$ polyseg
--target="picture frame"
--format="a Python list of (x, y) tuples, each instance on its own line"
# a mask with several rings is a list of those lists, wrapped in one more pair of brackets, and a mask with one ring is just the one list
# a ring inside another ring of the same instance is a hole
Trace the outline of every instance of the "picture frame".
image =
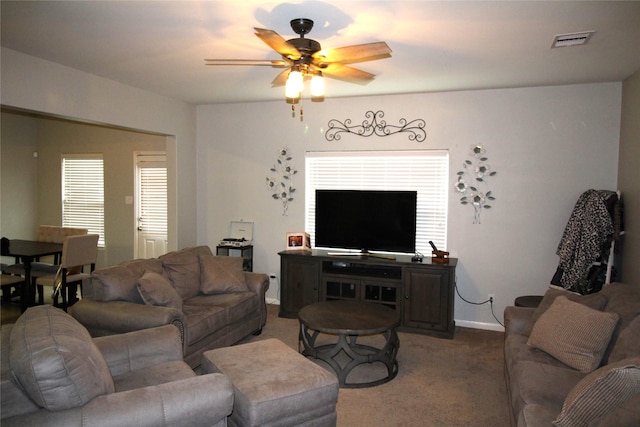
[(286, 235), (286, 249), (289, 250), (311, 251), (310, 236), (307, 232), (287, 232)]

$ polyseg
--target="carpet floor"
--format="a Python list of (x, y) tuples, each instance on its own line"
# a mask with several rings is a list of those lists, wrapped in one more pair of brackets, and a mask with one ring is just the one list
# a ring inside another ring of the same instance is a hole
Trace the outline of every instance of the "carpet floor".
[[(339, 427), (369, 427), (418, 426), (422, 427), (489, 426), (496, 427), (509, 426), (508, 403), (503, 371), (503, 333), (457, 327), (453, 340), (441, 339), (417, 334), (399, 333), (400, 345), (397, 357), (399, 368), (398, 376), (386, 384), (368, 388), (354, 389), (340, 389), (337, 407)], [(271, 338), (277, 338), (298, 351), (298, 320), (278, 317), (279, 305), (268, 305), (268, 319), (261, 335), (247, 337), (246, 342)], [(357, 367), (347, 380), (354, 382), (377, 378), (381, 371), (379, 363)], [(2, 303), (2, 323), (13, 323), (20, 313), (19, 305)]]
[[(396, 378), (385, 384), (373, 387), (356, 389), (340, 389), (337, 408), (338, 426), (351, 427), (368, 426), (509, 426), (508, 402), (503, 370), (503, 333), (499, 332), (456, 327), (454, 339), (441, 339), (418, 334), (399, 333), (400, 345), (398, 353), (399, 372)], [(269, 304), (267, 323), (260, 336), (252, 336), (247, 341), (277, 338), (298, 351), (298, 320), (278, 317), (279, 306)], [(348, 381), (359, 382), (358, 375), (365, 377), (371, 373), (363, 370), (379, 368), (373, 364), (359, 367), (352, 374)]]

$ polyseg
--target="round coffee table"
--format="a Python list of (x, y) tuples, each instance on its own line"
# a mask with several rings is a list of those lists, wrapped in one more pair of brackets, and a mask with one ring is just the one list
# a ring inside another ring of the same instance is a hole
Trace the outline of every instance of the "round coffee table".
[[(300, 323), (299, 342), (299, 350), (303, 355), (325, 361), (337, 374), (340, 388), (358, 388), (374, 386), (385, 383), (395, 378), (398, 372), (398, 364), (396, 358), (399, 346), (399, 341), (396, 331), (399, 321), (397, 313), (392, 309), (379, 304), (351, 301), (325, 301), (303, 307), (298, 314)], [(347, 382), (347, 377), (354, 368), (365, 363), (373, 363), (380, 362), (386, 366), (386, 376), (368, 382)], [(358, 337), (380, 334), (384, 337), (384, 344), (380, 347), (357, 343)], [(337, 342), (328, 344), (318, 344), (317, 340), (320, 334), (337, 335)]]

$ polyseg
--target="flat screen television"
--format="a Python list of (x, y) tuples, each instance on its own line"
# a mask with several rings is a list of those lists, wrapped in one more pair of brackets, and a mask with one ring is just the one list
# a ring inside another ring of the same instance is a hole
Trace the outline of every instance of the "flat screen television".
[(358, 250), (365, 254), (370, 251), (415, 253), (416, 229), (416, 211), (417, 191), (338, 190), (316, 190), (315, 223), (315, 247)]

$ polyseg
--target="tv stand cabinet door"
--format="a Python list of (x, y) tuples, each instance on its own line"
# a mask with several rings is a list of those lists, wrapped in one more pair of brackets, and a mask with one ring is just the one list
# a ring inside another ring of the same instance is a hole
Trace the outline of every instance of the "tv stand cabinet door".
[(402, 326), (413, 332), (422, 332), (426, 334), (435, 335), (449, 338), (453, 337), (455, 326), (453, 320), (453, 283), (451, 274), (447, 268), (432, 267), (434, 268), (406, 268), (404, 275), (404, 293)]
[(281, 304), (279, 316), (281, 317), (296, 318), (299, 310), (305, 306), (319, 301), (320, 263), (316, 260), (305, 257), (281, 256)]

